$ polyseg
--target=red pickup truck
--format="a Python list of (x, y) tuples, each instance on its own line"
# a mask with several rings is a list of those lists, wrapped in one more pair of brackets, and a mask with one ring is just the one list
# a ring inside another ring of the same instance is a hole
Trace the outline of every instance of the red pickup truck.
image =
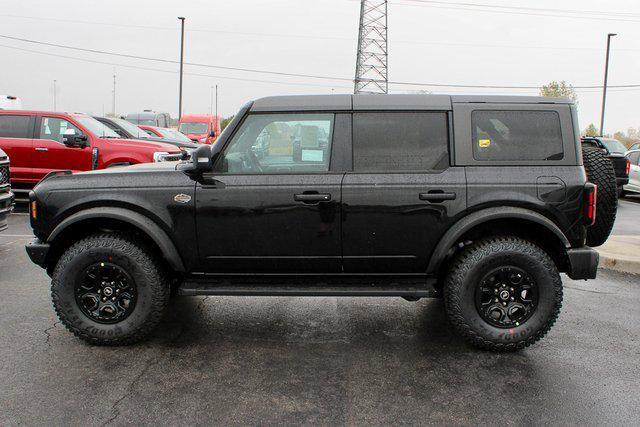
[(48, 173), (55, 170), (85, 171), (132, 164), (162, 161), (179, 160), (183, 152), (173, 145), (158, 142), (123, 139), (111, 129), (90, 116), (84, 114), (35, 111), (2, 111), (0, 113), (0, 147), (11, 159), (11, 184), (16, 195), (26, 192), (36, 184)]

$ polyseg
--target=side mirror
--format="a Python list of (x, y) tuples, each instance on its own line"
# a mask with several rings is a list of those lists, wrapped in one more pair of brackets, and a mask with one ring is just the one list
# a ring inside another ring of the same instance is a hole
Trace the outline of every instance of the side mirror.
[(75, 129), (65, 129), (62, 139), (62, 143), (67, 146), (72, 147), (76, 147), (83, 148), (88, 146), (88, 139), (86, 135), (76, 134)]
[(204, 173), (212, 170), (216, 158), (218, 153), (213, 153), (212, 146), (210, 145), (201, 145), (192, 151), (190, 161), (187, 161), (178, 165), (178, 169), (182, 170), (186, 174), (193, 178), (197, 179)]

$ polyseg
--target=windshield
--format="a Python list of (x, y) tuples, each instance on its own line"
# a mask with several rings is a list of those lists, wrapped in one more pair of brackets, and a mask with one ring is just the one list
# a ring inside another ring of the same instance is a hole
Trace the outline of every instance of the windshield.
[(73, 116), (77, 121), (94, 135), (101, 138), (120, 138), (122, 137), (106, 125), (100, 122), (92, 117), (86, 116)]
[(156, 124), (155, 120), (154, 119), (144, 118), (127, 118), (126, 120), (134, 124), (140, 125), (144, 125), (155, 126)]
[(620, 141), (613, 139), (601, 139), (602, 144), (603, 144), (609, 153), (619, 153), (624, 154), (627, 150), (627, 149)]
[(184, 122), (179, 125), (179, 131), (185, 134), (206, 134), (208, 131), (208, 123), (198, 122)]
[(157, 129), (163, 136), (163, 137), (185, 142), (192, 142), (190, 139), (183, 134), (173, 129), (167, 128), (157, 128)]
[(145, 131), (134, 124), (126, 120), (120, 119), (110, 119), (120, 127), (130, 134), (135, 138), (149, 138), (149, 135)]

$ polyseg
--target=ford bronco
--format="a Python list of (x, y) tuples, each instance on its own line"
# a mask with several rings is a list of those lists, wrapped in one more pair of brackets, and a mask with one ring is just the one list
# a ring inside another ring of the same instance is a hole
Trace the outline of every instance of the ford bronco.
[[(261, 98), (244, 106), (214, 144), (199, 146), (188, 161), (149, 164), (81, 173), (60, 172), (47, 177), (30, 192), (30, 217), (36, 239), (27, 245), (28, 255), (52, 277), (51, 292), (54, 308), (63, 324), (77, 336), (93, 344), (112, 345), (133, 343), (148, 335), (160, 321), (172, 295), (335, 296), (396, 296), (412, 301), (424, 297), (443, 297), (446, 313), (456, 331), (474, 346), (501, 351), (522, 349), (546, 335), (559, 315), (563, 294), (561, 272), (573, 279), (595, 279), (598, 262), (598, 252), (585, 244), (590, 226), (596, 221), (596, 184), (589, 182), (584, 168), (575, 106), (566, 99), (531, 97), (416, 95), (321, 95)], [(254, 151), (260, 139), (270, 141), (259, 157)]]

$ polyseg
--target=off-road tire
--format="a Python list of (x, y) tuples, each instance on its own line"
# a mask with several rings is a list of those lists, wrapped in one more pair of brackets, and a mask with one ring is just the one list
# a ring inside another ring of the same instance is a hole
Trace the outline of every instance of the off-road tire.
[[(444, 285), (444, 299), (447, 316), (455, 331), (471, 344), (482, 349), (505, 352), (518, 350), (527, 347), (542, 338), (550, 329), (559, 315), (562, 303), (563, 293), (561, 278), (553, 261), (546, 252), (532, 243), (516, 237), (494, 237), (477, 241), (463, 250), (452, 263)], [(514, 266), (527, 272), (535, 281), (538, 288), (538, 303), (531, 317), (518, 326), (511, 329), (500, 328), (490, 324), (481, 317), (475, 303), (475, 293), (482, 277), (491, 270), (503, 266)]]
[(615, 172), (612, 164), (601, 149), (590, 147), (583, 147), (583, 161), (587, 176), (588, 181), (597, 185), (597, 194), (596, 217), (595, 224), (587, 229), (587, 237), (586, 242), (588, 246), (595, 247), (599, 246), (605, 243), (611, 232), (616, 218), (618, 199)]
[[(51, 294), (54, 308), (62, 324), (77, 337), (91, 344), (112, 346), (132, 344), (145, 338), (157, 325), (165, 313), (170, 294), (170, 284), (166, 274), (150, 250), (126, 236), (118, 234), (105, 233), (92, 235), (77, 242), (68, 248), (59, 259), (52, 276)], [(84, 313), (76, 302), (75, 293), (75, 283), (83, 270), (94, 263), (107, 261), (124, 269), (134, 279), (137, 292), (137, 302), (129, 316), (117, 323), (107, 324), (96, 322)]]

